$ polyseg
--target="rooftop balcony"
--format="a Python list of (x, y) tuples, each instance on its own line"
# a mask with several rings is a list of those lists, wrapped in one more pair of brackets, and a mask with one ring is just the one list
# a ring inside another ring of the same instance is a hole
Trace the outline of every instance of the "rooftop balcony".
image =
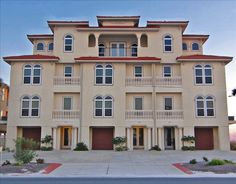
[(69, 77), (55, 76), (53, 81), (54, 87), (54, 92), (80, 92), (80, 78), (77, 76)]
[(80, 111), (76, 110), (54, 110), (52, 113), (52, 118), (55, 120), (74, 120), (79, 119), (80, 115)]

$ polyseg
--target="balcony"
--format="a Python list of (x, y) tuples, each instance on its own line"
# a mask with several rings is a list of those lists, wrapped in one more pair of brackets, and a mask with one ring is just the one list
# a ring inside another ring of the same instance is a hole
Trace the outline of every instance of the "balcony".
[(55, 120), (74, 120), (79, 119), (80, 115), (80, 111), (72, 110), (54, 110), (52, 113), (52, 118)]
[(156, 86), (161, 87), (180, 87), (182, 84), (182, 77), (157, 77), (155, 83)]
[(125, 117), (127, 118), (125, 119), (152, 119), (153, 117), (153, 111), (151, 110), (128, 110), (130, 111), (126, 111)]
[(137, 78), (133, 77), (128, 77), (130, 78), (126, 78), (126, 86), (151, 86), (152, 84), (152, 77), (135, 77)]
[(164, 110), (160, 111), (156, 111), (156, 118), (159, 120), (182, 120), (183, 118), (183, 111), (181, 110)]
[(80, 78), (78, 76), (68, 77), (55, 76), (53, 81), (54, 87), (54, 91), (57, 92), (80, 92)]

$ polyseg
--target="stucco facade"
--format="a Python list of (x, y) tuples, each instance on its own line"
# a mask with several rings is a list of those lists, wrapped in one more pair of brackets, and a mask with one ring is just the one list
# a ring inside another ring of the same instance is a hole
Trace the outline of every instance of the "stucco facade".
[[(11, 85), (7, 131), (7, 147), (14, 147), (13, 139), (19, 136), (35, 137), (26, 132), (31, 128), (36, 128), (39, 133), (38, 139), (50, 134), (53, 138), (53, 149), (73, 149), (77, 142), (83, 142), (88, 145), (89, 149), (113, 149), (105, 143), (110, 141), (104, 136), (108, 131), (112, 131), (112, 137), (121, 136), (127, 136), (127, 146), (129, 150), (138, 149), (149, 149), (156, 144), (162, 149), (181, 149), (183, 145), (182, 136), (195, 136), (197, 149), (214, 149), (229, 150), (229, 135), (227, 115), (225, 76), (225, 65), (231, 61), (232, 57), (203, 55), (203, 46), (209, 35), (192, 35), (183, 33), (188, 24), (188, 21), (148, 21), (145, 27), (138, 27), (139, 16), (126, 17), (98, 16), (98, 27), (91, 27), (87, 21), (47, 21), (53, 35), (28, 35), (28, 39), (33, 43), (33, 55), (3, 57), (11, 66)], [(35, 74), (39, 76), (39, 81), (35, 78)], [(33, 102), (35, 95), (37, 103)], [(188, 48), (183, 48), (185, 43)], [(203, 142), (208, 142), (204, 146)], [(25, 98), (27, 102), (23, 102)], [(210, 135), (209, 139), (206, 135)]]

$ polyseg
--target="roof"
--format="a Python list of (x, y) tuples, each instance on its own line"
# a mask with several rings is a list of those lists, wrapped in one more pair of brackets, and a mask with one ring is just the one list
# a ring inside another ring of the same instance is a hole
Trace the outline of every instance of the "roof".
[(48, 25), (53, 33), (54, 29), (54, 27), (58, 25), (63, 26), (70, 26), (85, 27), (89, 27), (89, 21), (64, 21), (66, 20), (61, 21), (57, 21), (51, 20), (53, 21), (47, 21)]
[(138, 19), (141, 17), (139, 16), (97, 16), (97, 19)]
[(27, 35), (27, 38), (33, 43), (34, 40), (37, 39), (53, 39), (53, 34), (35, 34), (31, 35)]
[(149, 61), (151, 62), (156, 61), (160, 61), (161, 59), (162, 58), (154, 57), (79, 57), (74, 59), (77, 61), (118, 61), (125, 62), (140, 61), (144, 61), (148, 62)]
[(133, 21), (134, 24), (133, 27), (138, 27), (140, 16), (97, 16), (97, 19), (99, 27), (103, 27), (103, 22), (106, 21), (121, 21), (119, 20), (126, 21)]
[(38, 61), (38, 60), (43, 61), (58, 61), (59, 59), (59, 57), (46, 55), (41, 55), (37, 54), (39, 55), (27, 55), (11, 56), (3, 57), (3, 60), (7, 62), (8, 63), (12, 62), (13, 61)]
[(224, 61), (228, 63), (228, 62), (232, 61), (233, 57), (225, 56), (208, 55), (207, 55), (189, 55), (185, 56), (181, 56), (176, 58), (177, 61), (197, 61), (201, 60), (199, 61), (203, 60), (206, 61), (204, 60), (211, 61)]
[(208, 39), (209, 37), (209, 35), (199, 34), (183, 34), (183, 39), (198, 39), (203, 41), (204, 44)]
[(189, 22), (190, 21), (167, 21), (163, 20), (165, 21), (147, 21), (147, 27), (158, 26), (174, 26), (178, 25), (182, 27), (183, 28), (182, 31), (183, 33), (186, 28)]

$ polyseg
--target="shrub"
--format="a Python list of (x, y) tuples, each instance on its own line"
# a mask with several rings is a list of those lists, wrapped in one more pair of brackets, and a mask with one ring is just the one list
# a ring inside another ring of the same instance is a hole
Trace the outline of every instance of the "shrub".
[(225, 160), (227, 159), (223, 160), (226, 164), (235, 164), (233, 161), (229, 160)]
[(206, 165), (213, 166), (220, 165), (224, 165), (225, 163), (225, 161), (223, 160), (217, 159), (213, 159)]
[(35, 151), (34, 151), (38, 146), (39, 144), (31, 139), (21, 138), (17, 138), (17, 139), (13, 141), (15, 141), (15, 152), (14, 157), (17, 163), (21, 163), (25, 164), (30, 162), (31, 161), (37, 156)]
[(232, 141), (231, 140), (230, 145), (231, 150), (236, 150), (236, 141)]
[(196, 159), (193, 159), (188, 162), (191, 164), (196, 164), (197, 163)]
[(181, 140), (185, 142), (189, 142), (194, 143), (195, 141), (195, 137), (193, 136), (183, 136)]
[(42, 151), (52, 151), (53, 149), (53, 147), (51, 147), (41, 146), (40, 149)]
[(184, 151), (194, 151), (195, 150), (195, 146), (182, 146), (182, 148), (180, 148)]
[(206, 163), (207, 162), (209, 161), (207, 157), (203, 157), (203, 159)]
[(157, 145), (153, 146), (150, 150), (162, 151), (161, 150), (161, 148)]
[(78, 142), (80, 143), (77, 143), (76, 148), (75, 147), (74, 151), (88, 151), (88, 148), (86, 144), (82, 142)]
[(122, 151), (127, 150), (124, 148), (127, 148), (123, 145), (127, 142), (127, 138), (125, 137), (116, 137), (112, 139), (112, 143), (115, 145), (115, 150), (118, 151)]
[(41, 143), (45, 144), (45, 146), (42, 146), (41, 149), (43, 151), (49, 151), (53, 150), (52, 143), (53, 143), (53, 139), (52, 136), (48, 135), (46, 135), (41, 141)]

